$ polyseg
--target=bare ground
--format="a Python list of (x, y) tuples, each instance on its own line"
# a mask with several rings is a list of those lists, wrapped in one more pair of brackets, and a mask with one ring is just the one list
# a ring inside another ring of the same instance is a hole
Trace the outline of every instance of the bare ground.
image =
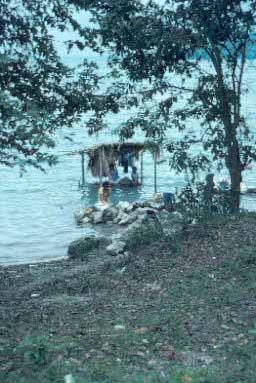
[(185, 227), (181, 235), (173, 241), (166, 237), (161, 241), (137, 250), (126, 265), (122, 261), (108, 260), (101, 257), (99, 262), (92, 262), (98, 254), (91, 254), (91, 263), (76, 261), (61, 261), (44, 264), (0, 268), (1, 301), (0, 316), (0, 380), (7, 383), (54, 382), (64, 382), (64, 375), (71, 375), (76, 383), (101, 382), (237, 383), (241, 382), (255, 383), (256, 379), (256, 272), (256, 217), (252, 215), (228, 219), (216, 219)]

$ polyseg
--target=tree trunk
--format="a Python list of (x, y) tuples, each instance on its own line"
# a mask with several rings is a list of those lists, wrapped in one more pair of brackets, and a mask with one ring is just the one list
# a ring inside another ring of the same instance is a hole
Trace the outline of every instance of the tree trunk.
[(226, 164), (229, 171), (231, 181), (230, 198), (230, 207), (231, 213), (238, 213), (240, 206), (240, 184), (242, 181), (242, 171), (240, 159), (240, 155), (238, 142), (236, 136), (236, 129), (231, 124), (231, 127), (226, 128), (227, 136), (229, 137), (229, 141), (227, 146), (228, 152), (228, 156), (226, 160)]
[(230, 168), (229, 170), (231, 181), (230, 200), (230, 207), (231, 213), (237, 213), (239, 212), (240, 202), (240, 184), (242, 180), (241, 171), (239, 168), (240, 167)]
[(232, 114), (228, 98), (227, 90), (224, 85), (224, 82), (221, 64), (220, 65), (216, 65), (216, 69), (218, 77), (219, 91), (219, 96), (221, 107), (221, 117), (224, 125), (227, 150), (226, 165), (228, 169), (230, 176), (231, 181), (230, 200), (230, 211), (233, 213), (238, 213), (240, 206), (240, 184), (242, 180), (242, 171), (240, 157), (239, 145), (237, 139), (236, 132), (237, 134), (238, 123), (232, 123)]
[[(232, 213), (238, 213), (240, 206), (240, 184), (242, 180), (242, 170), (240, 156), (239, 145), (237, 139), (237, 131), (240, 118), (240, 107), (241, 85), (242, 77), (244, 66), (244, 61), (242, 63), (241, 73), (237, 92), (235, 86), (233, 90), (236, 97), (237, 95), (237, 107), (232, 113), (231, 105), (231, 101), (229, 97), (229, 89), (227, 85), (225, 85), (225, 80), (223, 74), (223, 69), (221, 53), (219, 48), (212, 42), (210, 47), (207, 51), (211, 59), (216, 71), (218, 84), (216, 98), (220, 103), (221, 119), (223, 123), (225, 132), (225, 145), (227, 149), (227, 156), (225, 160), (231, 179), (230, 202), (230, 209)], [(245, 60), (245, 56), (246, 50), (244, 53), (243, 60)]]

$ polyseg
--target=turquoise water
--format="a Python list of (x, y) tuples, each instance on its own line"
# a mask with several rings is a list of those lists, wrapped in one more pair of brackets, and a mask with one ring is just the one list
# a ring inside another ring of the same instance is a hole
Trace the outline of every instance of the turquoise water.
[[(20, 178), (18, 169), (0, 168), (0, 264), (29, 263), (52, 260), (66, 256), (68, 243), (93, 229), (79, 228), (75, 225), (74, 212), (82, 206), (90, 206), (96, 202), (97, 194), (97, 188), (91, 175), (87, 173), (87, 185), (82, 189), (78, 187), (81, 176), (80, 158), (75, 156), (69, 157), (62, 152), (106, 141), (109, 142), (117, 140), (113, 133), (119, 121), (125, 118), (125, 115), (109, 117), (109, 129), (98, 137), (88, 137), (84, 128), (80, 126), (73, 130), (73, 143), (64, 139), (66, 132), (58, 132), (56, 152), (59, 159), (58, 165), (48, 170), (46, 174), (34, 169), (30, 169)], [(117, 188), (113, 189), (112, 198), (113, 203), (119, 200), (131, 200), (150, 197), (154, 192), (153, 181), (153, 162), (151, 157), (148, 153), (144, 158), (144, 184), (136, 190), (132, 189), (121, 190)], [(180, 189), (184, 183), (184, 177), (171, 172), (168, 165), (168, 156), (162, 153), (162, 159), (166, 161), (158, 166), (158, 192), (173, 191), (176, 185)], [(254, 74), (252, 69), (248, 69), (247, 78), (247, 84), (249, 92), (246, 96), (245, 110), (251, 124), (255, 124), (255, 107), (256, 99), (254, 95)], [(256, 170), (255, 165), (252, 170), (245, 172), (245, 182), (250, 186), (256, 186), (255, 178)], [(242, 205), (251, 210), (256, 210), (256, 198), (243, 198)], [(171, 134), (170, 138), (175, 139), (175, 133)], [(80, 57), (76, 56), (74, 60), (79, 61)]]
[[(62, 154), (62, 150), (67, 150), (73, 146), (60, 138), (60, 142), (58, 150), (60, 163), (45, 174), (31, 168), (21, 179), (17, 170), (12, 170), (5, 168), (1, 169), (0, 195), (1, 193), (0, 208), (1, 215), (0, 224), (0, 264), (29, 263), (54, 259), (66, 256), (68, 244), (73, 240), (92, 229), (78, 228), (75, 223), (74, 212), (82, 206), (90, 206), (96, 202), (97, 196), (97, 186), (93, 185), (94, 180), (88, 172), (86, 176), (88, 182), (82, 190), (78, 185), (81, 175), (80, 158), (76, 156), (70, 157)], [(111, 197), (113, 203), (119, 200), (131, 200), (149, 197), (154, 193), (153, 180), (153, 164), (151, 155), (147, 153), (144, 157), (144, 183), (139, 189), (122, 189), (114, 188)], [(167, 161), (158, 166), (158, 192), (173, 190), (175, 186), (182, 187), (184, 180), (182, 175), (176, 175), (170, 172)], [(256, 200), (252, 197), (243, 201), (244, 205), (251, 209), (256, 209)], [(247, 184), (253, 184), (255, 171), (247, 171)], [(76, 141), (75, 145), (85, 144), (80, 133), (80, 141)], [(91, 138), (91, 143), (100, 141)], [(107, 135), (109, 141), (111, 136)], [(86, 144), (90, 144), (89, 139)]]
[[(90, 145), (101, 141), (94, 138), (84, 139), (78, 128), (77, 136), (81, 139), (76, 139), (73, 145), (60, 137), (57, 152), (60, 156), (58, 165), (48, 170), (46, 174), (40, 172), (34, 169), (30, 169), (20, 179), (18, 171), (5, 168), (1, 169), (0, 195), (1, 193), (0, 208), (1, 215), (0, 224), (0, 263), (5, 264), (31, 262), (53, 259), (65, 256), (70, 242), (89, 230), (80, 228), (75, 225), (74, 212), (82, 206), (91, 206), (97, 201), (97, 186), (92, 183), (96, 180), (87, 172), (86, 176), (87, 183), (82, 190), (78, 185), (81, 175), (80, 156), (66, 156), (61, 152), (83, 144)], [(147, 197), (153, 195), (153, 166), (151, 154), (144, 154), (144, 179), (143, 186), (137, 189), (128, 188), (124, 189), (113, 188), (111, 199), (114, 204), (119, 200), (132, 200)], [(182, 176), (175, 178), (171, 176), (168, 166), (168, 161), (159, 167), (158, 185), (160, 190), (164, 191), (173, 189), (176, 184), (182, 184)], [(108, 134), (106, 138), (101, 136), (101, 140), (110, 140), (112, 136)]]

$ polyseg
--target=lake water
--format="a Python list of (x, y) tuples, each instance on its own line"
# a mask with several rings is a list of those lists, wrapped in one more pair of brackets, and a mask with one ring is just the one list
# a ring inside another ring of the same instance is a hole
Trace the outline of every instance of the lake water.
[[(1, 169), (0, 198), (0, 210), (1, 214), (0, 225), (0, 264), (23, 263), (54, 259), (66, 256), (68, 244), (73, 240), (79, 237), (89, 229), (79, 228), (75, 225), (74, 212), (81, 206), (92, 206), (97, 200), (97, 186), (93, 184), (94, 180), (90, 174), (86, 174), (87, 183), (82, 190), (78, 184), (81, 177), (80, 156), (66, 156), (61, 152), (86, 144), (88, 145), (102, 141), (111, 141), (111, 135), (101, 136), (101, 140), (93, 138), (87, 140), (80, 133), (80, 141), (76, 139), (73, 145), (60, 137), (60, 142), (58, 146), (59, 160), (58, 165), (52, 168), (45, 174), (31, 168), (23, 177), (19, 177), (18, 169), (12, 170), (5, 168)], [(151, 155), (144, 153), (144, 179), (143, 186), (135, 189), (129, 188), (121, 190), (117, 188), (113, 188), (111, 199), (114, 204), (119, 200), (133, 200), (150, 196), (154, 193), (153, 178), (153, 164)], [(182, 176), (177, 177), (171, 176), (167, 162), (161, 165), (158, 178), (159, 191), (174, 189), (175, 184), (182, 185)]]
[[(109, 130), (98, 137), (88, 137), (84, 128), (78, 126), (73, 132), (73, 143), (64, 140), (65, 132), (58, 132), (56, 152), (59, 158), (58, 165), (48, 170), (46, 174), (31, 168), (21, 178), (17, 169), (1, 168), (0, 183), (0, 264), (30, 263), (55, 259), (66, 256), (69, 243), (83, 235), (88, 229), (76, 227), (73, 213), (81, 206), (90, 206), (96, 202), (97, 196), (97, 189), (93, 184), (93, 178), (87, 173), (87, 184), (82, 190), (78, 186), (81, 175), (80, 157), (74, 156), (65, 156), (63, 151), (76, 149), (82, 146), (88, 146), (105, 141), (110, 142), (117, 138), (111, 133), (120, 118), (115, 116), (109, 122), (110, 126)], [(144, 159), (144, 181), (143, 186), (135, 190), (131, 189), (127, 191), (114, 189), (112, 195), (112, 202), (120, 200), (132, 200), (151, 196), (154, 192), (153, 181), (153, 163), (150, 154), (145, 154)], [(181, 188), (184, 183), (183, 175), (176, 175), (170, 171), (168, 164), (168, 157), (164, 156), (165, 162), (158, 166), (158, 192), (174, 190), (175, 186)], [(255, 110), (256, 100), (253, 90), (255, 79), (251, 68), (248, 72), (248, 88), (250, 92), (246, 96), (246, 112), (252, 124), (255, 120)], [(250, 186), (256, 186), (255, 178), (256, 170), (255, 165), (252, 170), (245, 171), (245, 182)], [(246, 198), (242, 200), (242, 205), (251, 210), (256, 210), (256, 197)]]

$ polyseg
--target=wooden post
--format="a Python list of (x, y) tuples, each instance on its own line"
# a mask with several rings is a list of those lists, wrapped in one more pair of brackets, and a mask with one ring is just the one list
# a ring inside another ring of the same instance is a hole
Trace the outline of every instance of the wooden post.
[(100, 185), (102, 185), (102, 179), (103, 175), (102, 172), (103, 174), (102, 163), (102, 153), (101, 148), (99, 153), (100, 165), (100, 175), (99, 177)]
[(141, 170), (140, 168), (141, 172), (141, 185), (143, 182), (143, 150), (141, 153)]
[(84, 152), (81, 152), (81, 157), (82, 173), (82, 183), (84, 186), (85, 182), (85, 174), (84, 159)]
[(155, 150), (154, 155), (154, 192), (157, 193), (157, 154)]

